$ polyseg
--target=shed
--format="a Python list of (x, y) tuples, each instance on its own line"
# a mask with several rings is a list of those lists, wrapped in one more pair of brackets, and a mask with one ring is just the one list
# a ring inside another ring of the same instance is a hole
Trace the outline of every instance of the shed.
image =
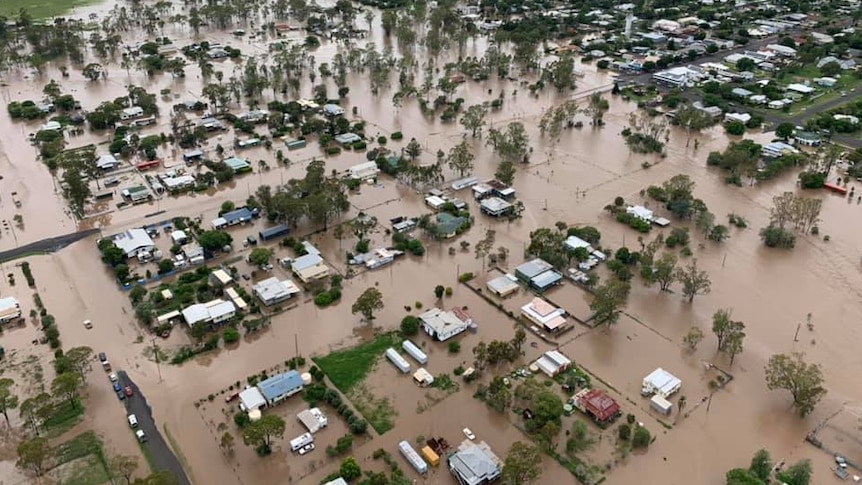
[(552, 378), (570, 367), (572, 363), (564, 354), (556, 350), (552, 350), (544, 353), (535, 363), (538, 368), (547, 375)]
[(559, 272), (553, 270), (549, 270), (535, 277), (530, 280), (530, 286), (535, 289), (540, 291), (544, 291), (562, 282), (563, 278)]
[(346, 145), (361, 141), (363, 139), (355, 133), (345, 133), (341, 134), (335, 136), (334, 138), (337, 143), (343, 146)]
[(651, 408), (655, 409), (659, 413), (667, 416), (672, 412), (673, 404), (660, 395), (656, 394), (651, 398), (650, 403)]
[(511, 274), (507, 274), (488, 281), (486, 285), (491, 292), (502, 298), (506, 297), (517, 292), (520, 287), (517, 283), (517, 279)]
[(298, 420), (308, 429), (309, 433), (315, 433), (328, 425), (328, 419), (319, 408), (313, 408), (304, 410), (297, 414)]
[(476, 185), (478, 183), (478, 179), (475, 177), (469, 177), (461, 179), (455, 181), (451, 184), (451, 188), (456, 191)]
[(266, 401), (257, 387), (249, 387), (239, 393), (240, 407), (247, 412), (266, 406)]
[(413, 375), (413, 379), (420, 387), (424, 387), (429, 386), (434, 383), (434, 377), (427, 370), (423, 368), (419, 368)]
[(286, 147), (290, 150), (294, 150), (304, 148), (307, 146), (307, 141), (304, 139), (298, 139), (294, 140), (290, 140), (285, 142)]
[(171, 238), (174, 244), (181, 245), (185, 244), (187, 242), (188, 238), (184, 230), (176, 230), (171, 233)]
[(251, 166), (247, 160), (237, 157), (231, 157), (222, 161), (235, 172), (233, 173), (238, 173), (251, 170)]
[(426, 364), (428, 360), (426, 354), (417, 346), (413, 342), (409, 340), (405, 340), (402, 344), (403, 350), (421, 364)]
[(431, 208), (435, 210), (439, 210), (447, 201), (441, 197), (432, 195), (425, 198), (425, 204)]
[(217, 269), (210, 274), (210, 281), (215, 285), (221, 286), (225, 286), (231, 283), (232, 279), (228, 273), (223, 269)]
[(203, 153), (199, 148), (194, 150), (188, 151), (183, 153), (183, 158), (185, 162), (189, 162), (202, 159), (203, 157)]
[(268, 241), (279, 237), (286, 236), (289, 232), (289, 227), (284, 224), (280, 224), (275, 226), (261, 230), (258, 234), (261, 241)]
[(646, 395), (653, 394), (658, 394), (665, 398), (671, 395), (680, 389), (682, 383), (680, 379), (661, 368), (658, 368), (644, 378), (642, 393)]
[(111, 154), (104, 154), (99, 157), (96, 161), (96, 165), (99, 169), (104, 170), (111, 170), (117, 168), (121, 163)]
[(336, 116), (340, 116), (344, 114), (345, 110), (341, 106), (334, 104), (325, 104), (323, 107), (323, 111), (325, 115), (333, 117)]
[(499, 197), (490, 197), (483, 199), (480, 203), (480, 210), (484, 213), (490, 216), (497, 217), (507, 214), (512, 208), (513, 205)]
[(540, 258), (537, 258), (519, 265), (515, 270), (515, 275), (523, 281), (528, 282), (537, 276), (554, 268), (553, 266)]
[(410, 370), (410, 365), (394, 348), (390, 348), (386, 350), (386, 357), (403, 373), (408, 373)]
[(372, 161), (368, 162), (362, 163), (349, 167), (348, 170), (349, 176), (354, 179), (364, 180), (376, 177), (380, 170), (376, 162)]

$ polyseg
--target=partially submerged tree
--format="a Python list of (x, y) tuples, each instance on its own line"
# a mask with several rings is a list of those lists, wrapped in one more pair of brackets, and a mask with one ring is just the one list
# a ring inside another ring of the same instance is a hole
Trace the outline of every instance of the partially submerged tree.
[(481, 136), (482, 132), (482, 129), (486, 123), (485, 118), (487, 110), (482, 104), (470, 106), (465, 112), (460, 121), (460, 122), (465, 129), (470, 131), (472, 137)]
[(41, 476), (44, 471), (44, 465), (50, 456), (52, 452), (51, 448), (46, 438), (40, 437), (36, 437), (20, 443), (17, 448), (17, 455), (18, 457), (17, 466), (30, 470), (37, 476)]
[(450, 168), (453, 170), (458, 172), (460, 178), (472, 173), (474, 157), (469, 145), (465, 140), (463, 140), (450, 150), (446, 159)]
[(612, 279), (596, 288), (593, 301), (590, 304), (590, 308), (594, 313), (594, 318), (597, 325), (606, 325), (609, 327), (617, 322), (628, 297), (630, 290), (630, 285), (626, 282)]
[(504, 461), (501, 477), (503, 483), (514, 485), (525, 485), (534, 482), (539, 479), (542, 473), (541, 458), (541, 452), (538, 447), (530, 445), (518, 441), (513, 443)]
[(354, 303), (351, 310), (352, 314), (362, 313), (363, 318), (367, 323), (371, 323), (374, 318), (374, 313), (384, 307), (382, 294), (377, 288), (371, 287), (365, 290), (357, 299)]
[(709, 294), (711, 290), (711, 281), (707, 272), (697, 268), (697, 259), (693, 259), (691, 263), (685, 267), (676, 270), (676, 279), (682, 283), (683, 287), (683, 295), (688, 298), (689, 302), (692, 302), (695, 296)]
[(9, 378), (0, 378), (0, 409), (8, 425), (9, 423), (8, 411), (18, 407), (18, 396), (13, 393), (12, 388), (14, 381)]
[(812, 412), (815, 406), (827, 392), (823, 385), (823, 378), (821, 366), (817, 364), (809, 364), (804, 361), (802, 353), (793, 353), (791, 354), (779, 354), (771, 356), (765, 369), (767, 386), (770, 390), (783, 389), (791, 393), (794, 406), (801, 416), (805, 416)]
[(260, 420), (250, 423), (243, 431), (243, 437), (244, 443), (248, 446), (253, 446), (259, 455), (265, 455), (271, 453), (274, 440), (282, 438), (286, 427), (285, 421), (279, 416), (272, 414), (265, 414)]
[(489, 129), (489, 136), (486, 144), (492, 146), (496, 154), (501, 157), (501, 161), (506, 161), (514, 163), (525, 163), (529, 161), (529, 139), (523, 124), (519, 122), (512, 122), (507, 125), (505, 129), (501, 131), (493, 128)]

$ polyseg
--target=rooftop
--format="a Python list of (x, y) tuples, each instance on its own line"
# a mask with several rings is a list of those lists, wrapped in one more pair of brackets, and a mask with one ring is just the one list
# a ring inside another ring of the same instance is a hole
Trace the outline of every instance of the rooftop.
[(553, 268), (551, 264), (537, 257), (536, 259), (523, 263), (516, 268), (516, 272), (526, 278), (530, 279)]
[(457, 451), (449, 457), (448, 461), (451, 472), (458, 478), (459, 482), (465, 485), (477, 485), (491, 481), (500, 476), (502, 469), (502, 462), (491, 450), (489, 446), (483, 441), (476, 443), (465, 441), (459, 446)]
[(261, 393), (267, 401), (271, 401), (300, 387), (302, 387), (303, 383), (300, 373), (294, 370), (291, 370), (285, 373), (275, 375), (263, 381), (259, 382), (257, 386)]
[(114, 244), (123, 251), (128, 256), (132, 255), (139, 250), (154, 247), (154, 242), (144, 229), (134, 228), (126, 231), (115, 236), (113, 240)]
[(433, 329), (439, 334), (444, 334), (454, 328), (468, 325), (472, 322), (472, 318), (468, 314), (457, 308), (450, 311), (445, 311), (438, 308), (433, 308), (417, 316), (421, 321)]
[(273, 301), (288, 298), (294, 294), (300, 293), (300, 289), (289, 279), (279, 281), (278, 277), (272, 277), (261, 281), (253, 286), (253, 291), (262, 301)]

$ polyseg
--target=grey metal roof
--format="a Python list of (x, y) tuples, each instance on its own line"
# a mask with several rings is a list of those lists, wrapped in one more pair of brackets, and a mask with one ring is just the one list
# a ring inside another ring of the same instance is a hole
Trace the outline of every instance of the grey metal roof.
[(535, 287), (540, 289), (544, 289), (558, 283), (562, 280), (562, 275), (555, 271), (547, 271), (531, 279), (531, 284)]
[(552, 268), (551, 264), (539, 258), (524, 263), (516, 268), (516, 272), (523, 276), (523, 277), (531, 279)]

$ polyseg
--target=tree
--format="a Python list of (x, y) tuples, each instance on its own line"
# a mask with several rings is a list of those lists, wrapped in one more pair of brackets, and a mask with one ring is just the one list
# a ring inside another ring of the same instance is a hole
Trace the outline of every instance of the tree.
[(17, 453), (18, 457), (17, 466), (28, 469), (34, 472), (37, 476), (41, 476), (43, 472), (43, 465), (48, 458), (52, 451), (46, 438), (40, 437), (36, 437), (29, 440), (24, 441), (19, 444), (17, 448)]
[(272, 256), (272, 250), (267, 248), (259, 247), (253, 250), (248, 257), (248, 261), (254, 265), (259, 266), (267, 264), (270, 260)]
[(494, 175), (496, 180), (497, 180), (505, 185), (510, 186), (514, 183), (514, 179), (516, 172), (515, 164), (511, 160), (502, 159), (500, 162)]
[(419, 320), (416, 316), (408, 315), (402, 319), (400, 327), (402, 335), (409, 337), (417, 334), (419, 330), (420, 325)]
[(812, 473), (812, 465), (809, 459), (804, 459), (790, 466), (785, 470), (778, 473), (777, 477), (780, 481), (789, 485), (809, 485)]
[(229, 431), (225, 431), (220, 440), (220, 447), (228, 454), (232, 453), (235, 441), (234, 437)]
[(125, 479), (127, 485), (131, 484), (132, 476), (139, 467), (138, 461), (135, 457), (123, 455), (116, 455), (110, 458), (109, 465), (111, 476), (115, 478), (120, 477)]
[(464, 139), (459, 144), (455, 145), (449, 152), (447, 159), (448, 164), (451, 169), (458, 172), (459, 176), (462, 177), (472, 172), (474, 164), (473, 163), (475, 157), (471, 151), (470, 147)]
[(441, 285), (437, 285), (434, 290), (435, 297), (438, 299), (442, 298), (445, 292), (445, 287)]
[(636, 426), (633, 434), (632, 443), (633, 448), (643, 448), (649, 445), (651, 440), (651, 436), (648, 430), (643, 426), (640, 425)]
[(779, 354), (771, 356), (765, 369), (767, 386), (769, 390), (784, 389), (791, 393), (794, 405), (801, 416), (807, 416), (827, 392), (823, 386), (823, 379), (821, 366), (817, 364), (808, 364), (804, 362), (802, 353), (793, 353), (791, 354)]
[(487, 405), (498, 412), (503, 413), (511, 406), (512, 394), (509, 388), (501, 376), (495, 376), (490, 383), (485, 399)]
[(676, 123), (687, 129), (687, 147), (690, 140), (692, 131), (698, 132), (710, 126), (714, 123), (714, 119), (707, 112), (692, 105), (687, 104), (677, 109), (675, 119)]
[(756, 68), (756, 64), (753, 59), (745, 57), (736, 62), (736, 68), (740, 71), (752, 71)]
[(596, 440), (590, 435), (588, 426), (584, 421), (576, 420), (573, 424), (571, 432), (571, 436), (566, 443), (566, 450), (569, 454), (573, 454), (585, 451), (592, 447)]
[(161, 471), (154, 472), (148, 476), (142, 479), (140, 478), (135, 480), (131, 485), (178, 485), (178, 480), (172, 473), (166, 470), (159, 470)]
[(676, 278), (683, 284), (683, 295), (688, 297), (689, 302), (692, 302), (695, 296), (709, 294), (711, 290), (711, 282), (707, 271), (698, 270), (696, 258), (689, 265), (676, 271)]
[(609, 102), (599, 93), (595, 93), (590, 96), (588, 105), (584, 112), (590, 116), (592, 125), (595, 126), (601, 126), (603, 123), (603, 113), (609, 109)]
[(692, 327), (689, 331), (683, 338), (683, 342), (686, 347), (691, 351), (695, 351), (697, 347), (700, 342), (704, 338), (704, 334), (702, 330), (698, 327)]
[(787, 122), (778, 124), (775, 131), (776, 136), (785, 140), (789, 139), (793, 134), (795, 127), (793, 123)]
[(411, 138), (411, 139), (405, 147), (405, 152), (409, 158), (413, 161), (420, 156), (423, 150), (421, 145), (415, 138)]
[(613, 279), (596, 288), (593, 301), (590, 304), (590, 308), (594, 315), (595, 322), (600, 325), (604, 324), (609, 326), (617, 322), (622, 311), (621, 308), (626, 302), (630, 291), (630, 285), (626, 282)]
[(717, 350), (722, 351), (726, 348), (726, 344), (732, 333), (732, 327), (733, 321), (731, 318), (732, 310), (728, 309), (718, 309), (713, 316), (713, 321), (712, 330), (717, 339)]
[(728, 134), (736, 136), (740, 136), (744, 134), (746, 129), (745, 124), (740, 121), (732, 121), (724, 125), (725, 129)]
[(749, 469), (756, 477), (763, 481), (767, 481), (772, 473), (773, 466), (769, 452), (765, 449), (761, 449), (756, 452), (751, 461)]
[(529, 139), (523, 124), (519, 122), (513, 122), (508, 124), (505, 130), (501, 131), (493, 128), (489, 130), (489, 136), (486, 144), (491, 145), (496, 153), (500, 156), (502, 160), (514, 163), (527, 162), (529, 150)]
[(731, 356), (730, 364), (731, 366), (736, 355), (743, 351), (743, 342), (745, 335), (744, 329), (745, 327), (744, 323), (739, 321), (733, 321), (728, 328), (728, 331), (726, 337), (725, 346), (723, 350)]
[(518, 442), (513, 443), (504, 461), (503, 468), (501, 476), (502, 482), (508, 485), (524, 485), (538, 480), (542, 473), (541, 456), (541, 452), (538, 447)]
[(470, 131), (472, 137), (481, 136), (482, 129), (485, 124), (485, 117), (487, 113), (487, 110), (482, 104), (470, 106), (465, 112), (460, 121), (461, 125), (466, 129)]
[(73, 408), (77, 407), (80, 388), (82, 383), (78, 376), (72, 373), (59, 374), (52, 382), (51, 389), (53, 396), (66, 398)]
[(232, 236), (226, 232), (213, 230), (203, 232), (199, 237), (198, 240), (202, 248), (211, 251), (221, 251), (226, 246), (230, 245), (233, 240)]
[(367, 323), (371, 323), (374, 318), (374, 312), (384, 308), (384, 305), (381, 292), (376, 288), (372, 287), (366, 289), (357, 299), (354, 303), (351, 309), (352, 314), (361, 313), (364, 319)]
[(85, 66), (82, 71), (82, 74), (91, 81), (97, 81), (103, 74), (103, 68), (100, 64), (96, 63), (90, 63)]
[(678, 258), (675, 253), (669, 252), (664, 252), (654, 264), (652, 274), (648, 281), (659, 282), (660, 291), (668, 291), (671, 284), (678, 279), (678, 272), (677, 268)]
[(361, 469), (355, 458), (351, 456), (342, 461), (339, 469), (339, 473), (340, 477), (349, 482), (361, 476)]
[(247, 427), (243, 429), (243, 441), (248, 446), (253, 446), (259, 454), (264, 455), (269, 454), (272, 450), (273, 440), (282, 438), (285, 430), (285, 421), (279, 416), (272, 414), (266, 414), (257, 421), (250, 423)]
[(738, 468), (727, 471), (726, 475), (726, 485), (765, 485), (765, 482), (757, 477), (752, 471), (742, 468)]
[(91, 194), (91, 190), (89, 184), (83, 176), (82, 171), (76, 168), (69, 168), (64, 171), (62, 176), (64, 197), (68, 200), (69, 206), (73, 213), (79, 218), (84, 217), (84, 207), (87, 200)]
[(9, 409), (14, 409), (18, 407), (18, 397), (13, 393), (11, 388), (14, 384), (13, 380), (9, 378), (0, 378), (0, 411), (4, 416), (8, 426), (9, 422), (8, 413)]
[[(91, 365), (93, 353), (92, 348), (85, 346), (80, 346), (69, 349), (64, 354), (69, 363), (80, 375), (81, 380), (83, 385), (86, 381), (86, 372), (91, 369)], [(144, 287), (136, 286), (136, 288), (142, 288)]]
[(143, 323), (149, 326), (152, 322), (154, 318), (155, 314), (155, 306), (153, 302), (149, 301), (143, 301), (135, 305), (134, 309), (136, 317)]

